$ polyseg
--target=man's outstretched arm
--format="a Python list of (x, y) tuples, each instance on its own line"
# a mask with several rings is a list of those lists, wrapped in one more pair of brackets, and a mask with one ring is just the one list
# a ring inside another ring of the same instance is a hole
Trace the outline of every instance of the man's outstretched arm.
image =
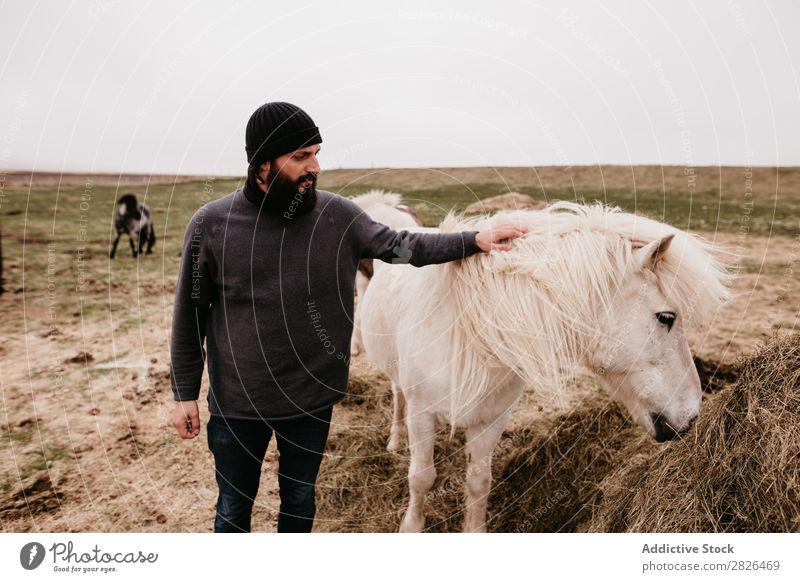
[(483, 231), (464, 231), (452, 233), (412, 232), (404, 230), (396, 231), (385, 225), (374, 221), (363, 211), (355, 221), (353, 225), (361, 242), (362, 248), (362, 258), (376, 258), (388, 263), (408, 263), (416, 267), (462, 259), (475, 253), (495, 250), (508, 251), (511, 247), (509, 240), (527, 233), (527, 228), (517, 225), (506, 225)]

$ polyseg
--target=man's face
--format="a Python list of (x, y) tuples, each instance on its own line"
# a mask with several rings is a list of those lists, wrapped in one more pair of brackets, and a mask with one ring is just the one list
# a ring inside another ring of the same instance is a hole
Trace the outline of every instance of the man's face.
[(279, 156), (270, 162), (261, 166), (261, 178), (265, 181), (264, 190), (268, 187), (272, 190), (273, 185), (281, 190), (291, 190), (302, 193), (309, 188), (315, 188), (317, 177), (320, 171), (320, 167), (317, 157), (321, 149), (320, 145), (316, 144)]
[(258, 186), (267, 193), (261, 207), (268, 212), (279, 215), (285, 219), (289, 220), (309, 212), (314, 208), (316, 201), (316, 187), (317, 175), (320, 169), (317, 157), (320, 150), (320, 145), (313, 145), (281, 156), (261, 166), (259, 174), (262, 182)]

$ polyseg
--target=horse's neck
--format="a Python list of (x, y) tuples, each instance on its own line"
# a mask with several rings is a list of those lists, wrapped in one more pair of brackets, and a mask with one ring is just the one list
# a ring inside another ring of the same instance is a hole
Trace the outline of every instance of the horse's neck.
[[(458, 294), (460, 300), (471, 312), (472, 317), (460, 317), (456, 314), (452, 324), (454, 341), (452, 356), (457, 359), (457, 350), (465, 350), (465, 357), (461, 358), (463, 365), (472, 368), (471, 374), (483, 375), (479, 370), (492, 370), (493, 375), (512, 373), (530, 383), (547, 383), (558, 389), (563, 388), (562, 373), (584, 362), (588, 347), (588, 339), (594, 335), (589, 329), (578, 330), (581, 321), (571, 322), (557, 319), (556, 311), (561, 309), (563, 317), (578, 317), (558, 302), (564, 295), (544, 293), (537, 297), (529, 287), (516, 296), (506, 291), (494, 292), (477, 284), (463, 289), (467, 292)], [(512, 311), (504, 311), (503, 301), (514, 306)], [(487, 385), (485, 390), (490, 391), (491, 387)]]

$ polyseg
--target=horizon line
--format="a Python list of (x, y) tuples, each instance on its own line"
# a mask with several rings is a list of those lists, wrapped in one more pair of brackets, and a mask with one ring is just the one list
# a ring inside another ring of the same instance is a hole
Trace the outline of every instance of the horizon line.
[[(595, 163), (591, 164), (571, 164), (513, 165), (506, 166), (496, 165), (474, 166), (393, 166), (347, 167), (329, 168), (321, 170), (320, 174), (337, 171), (411, 170), (466, 169), (513, 169), (558, 168), (619, 167), (631, 168), (642, 167), (685, 168), (705, 169), (710, 168), (745, 168), (774, 169), (800, 169), (800, 165), (751, 164), (749, 165), (733, 164), (698, 165), (676, 164), (642, 163), (632, 164), (610, 163)], [(218, 178), (239, 179), (245, 177), (246, 170), (241, 174), (208, 174), (167, 172), (163, 171), (145, 172), (141, 171), (123, 172), (107, 170), (98, 171), (70, 170), (65, 171), (46, 169), (15, 169), (0, 170), (0, 175), (34, 175), (38, 174), (59, 175), (133, 176), (161, 176), (194, 177), (212, 176)]]

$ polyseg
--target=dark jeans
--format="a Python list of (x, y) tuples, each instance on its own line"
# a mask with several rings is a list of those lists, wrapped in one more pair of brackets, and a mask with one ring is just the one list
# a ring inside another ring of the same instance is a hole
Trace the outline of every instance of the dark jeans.
[(251, 528), (251, 513), (258, 489), (263, 459), (273, 432), (276, 436), (279, 458), (279, 478), (280, 508), (278, 519), (278, 532), (311, 532), (315, 512), (315, 484), (329, 430), (332, 407), (323, 411), (295, 419), (269, 422), (258, 420), (234, 419), (212, 415), (207, 425), (208, 445), (215, 458), (216, 475), (219, 491), (214, 528), (214, 532), (249, 532)]

